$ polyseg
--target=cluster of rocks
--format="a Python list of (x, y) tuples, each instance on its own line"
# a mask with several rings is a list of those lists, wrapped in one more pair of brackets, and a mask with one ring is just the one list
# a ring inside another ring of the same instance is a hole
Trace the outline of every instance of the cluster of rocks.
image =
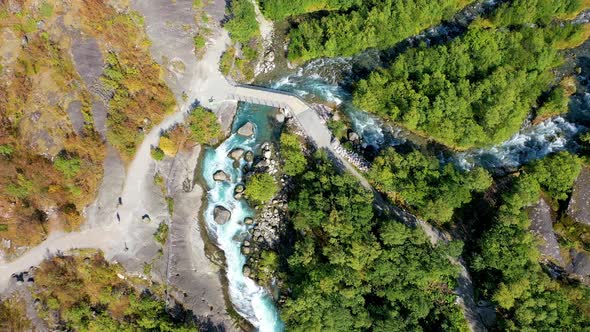
[(255, 172), (257, 173), (262, 172), (266, 172), (271, 175), (275, 176), (278, 172), (279, 162), (277, 158), (274, 158), (275, 154), (273, 151), (273, 146), (268, 141), (261, 146), (262, 158), (256, 161), (253, 166), (253, 170), (247, 174), (247, 176), (251, 175), (251, 172)]
[(334, 139), (331, 143), (333, 150), (347, 160), (352, 164), (362, 171), (368, 171), (371, 166), (372, 165), (361, 156), (355, 152), (347, 150), (341, 145), (339, 141)]
[(268, 73), (275, 69), (276, 66), (275, 61), (275, 54), (274, 50), (270, 47), (265, 47), (264, 53), (263, 54), (255, 69), (255, 76), (260, 75), (258, 74)]

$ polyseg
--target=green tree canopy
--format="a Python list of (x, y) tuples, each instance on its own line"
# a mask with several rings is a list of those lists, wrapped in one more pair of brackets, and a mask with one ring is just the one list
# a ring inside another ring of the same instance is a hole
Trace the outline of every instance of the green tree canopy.
[(245, 194), (247, 198), (260, 203), (263, 203), (268, 201), (275, 196), (279, 188), (273, 177), (267, 173), (258, 173), (247, 179), (246, 184)]
[(461, 172), (451, 164), (440, 166), (439, 162), (435, 157), (425, 155), (418, 151), (414, 151), (404, 155), (397, 153), (393, 148), (389, 148), (376, 158), (370, 171), (369, 176), (379, 189), (389, 194), (398, 194), (404, 202), (416, 209), (419, 214), (426, 219), (442, 222), (448, 222), (453, 215), (454, 210), (471, 201), (473, 192), (482, 192), (490, 186), (492, 180), (489, 174), (483, 168), (476, 168), (469, 172)]

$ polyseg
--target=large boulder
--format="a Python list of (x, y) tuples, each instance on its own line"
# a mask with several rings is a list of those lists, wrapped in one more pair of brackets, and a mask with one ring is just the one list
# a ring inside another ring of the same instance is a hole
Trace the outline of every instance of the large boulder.
[(529, 227), (530, 231), (539, 239), (538, 249), (543, 257), (552, 261), (556, 264), (563, 267), (565, 264), (563, 257), (561, 256), (559, 244), (553, 228), (554, 219), (551, 214), (551, 210), (548, 204), (544, 198), (541, 198), (537, 204), (533, 206), (530, 212), (531, 223)]
[(214, 209), (214, 220), (217, 224), (222, 225), (226, 223), (230, 220), (231, 216), (231, 212), (224, 207), (222, 206), (216, 206)]
[(254, 135), (254, 125), (250, 122), (248, 122), (239, 128), (237, 132), (239, 136), (240, 135), (246, 137), (250, 137)]
[(228, 181), (232, 178), (229, 175), (222, 170), (217, 170), (213, 175), (213, 179), (216, 181)]
[(235, 161), (239, 161), (242, 157), (244, 153), (244, 150), (241, 148), (238, 148), (234, 149), (229, 153), (229, 157)]
[(352, 131), (348, 133), (348, 137), (349, 141), (356, 142), (356, 141), (360, 140), (360, 138), (358, 134), (356, 132)]
[(567, 213), (574, 221), (588, 225), (590, 225), (590, 168), (584, 167), (576, 180), (574, 184), (572, 193)]

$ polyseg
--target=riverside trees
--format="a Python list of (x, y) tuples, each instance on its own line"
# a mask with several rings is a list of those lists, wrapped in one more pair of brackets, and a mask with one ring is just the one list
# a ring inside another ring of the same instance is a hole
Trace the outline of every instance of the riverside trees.
[(527, 211), (528, 207), (538, 202), (542, 190), (555, 200), (563, 200), (567, 198), (567, 193), (580, 171), (581, 160), (565, 151), (540, 160), (525, 168), (522, 174), (515, 178), (510, 190), (505, 193), (490, 228), (484, 232), (471, 259), (471, 266), (475, 271), (481, 293), (491, 297), (498, 305), (500, 328), (508, 330), (562, 330), (577, 331), (590, 323), (589, 303), (590, 291), (586, 288), (552, 279), (544, 272), (539, 262), (539, 254), (536, 240), (528, 228), (530, 223)]
[(399, 200), (417, 210), (418, 214), (425, 219), (440, 222), (449, 222), (453, 214), (454, 210), (471, 201), (472, 192), (482, 192), (490, 186), (492, 180), (489, 174), (482, 168), (476, 168), (469, 172), (460, 171), (451, 163), (441, 166), (438, 160), (434, 157), (425, 155), (418, 151), (414, 151), (404, 155), (397, 153), (393, 148), (389, 148), (374, 161), (368, 176), (375, 182), (377, 189), (388, 193), (389, 197), (398, 195)]
[(465, 34), (449, 43), (428, 47), (424, 44), (408, 50), (395, 59), (387, 68), (372, 73), (368, 79), (358, 82), (354, 94), (354, 101), (359, 107), (401, 124), (410, 129), (451, 147), (466, 148), (486, 146), (506, 140), (517, 131), (530, 111), (537, 103), (554, 78), (552, 70), (563, 61), (557, 50), (578, 44), (586, 35), (584, 28), (577, 25), (551, 23), (552, 18), (568, 16), (580, 10), (581, 4), (576, 0), (561, 2), (538, 0), (521, 0), (505, 3), (487, 19), (479, 19), (473, 22)]
[[(464, 0), (441, 0), (437, 1), (419, 0), (402, 1), (386, 0), (370, 0), (357, 3), (353, 1), (330, 1), (326, 3), (336, 3), (343, 8), (350, 8), (350, 10), (329, 12), (326, 16), (304, 18), (295, 28), (290, 31), (289, 59), (296, 61), (304, 61), (320, 57), (349, 56), (369, 48), (385, 49), (391, 47), (400, 41), (450, 17), (469, 2)], [(271, 8), (270, 3), (276, 4), (280, 1), (265, 1), (265, 8)], [(281, 11), (279, 17), (287, 11)], [(273, 9), (271, 16), (277, 11)]]
[(453, 290), (458, 267), (448, 264), (448, 255), (456, 257), (460, 254), (462, 245), (458, 242), (432, 247), (424, 233), (418, 229), (412, 229), (396, 221), (379, 219), (373, 213), (371, 192), (365, 190), (348, 174), (338, 175), (325, 156), (317, 155), (309, 170), (297, 178), (298, 188), (294, 198), (290, 201), (291, 219), (297, 234), (294, 251), (288, 259), (289, 273), (289, 285), (292, 291), (281, 311), (288, 328), (295, 331), (323, 330), (352, 331), (371, 329), (375, 331), (397, 331), (423, 329), (438, 327), (448, 330), (465, 328), (465, 322), (459, 309), (454, 303)]

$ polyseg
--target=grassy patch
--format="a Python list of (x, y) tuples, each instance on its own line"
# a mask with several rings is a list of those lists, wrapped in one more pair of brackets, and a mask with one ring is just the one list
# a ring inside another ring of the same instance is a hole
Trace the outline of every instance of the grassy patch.
[(166, 242), (168, 237), (169, 227), (165, 222), (161, 222), (158, 227), (158, 228), (154, 234), (154, 237), (156, 241), (162, 245), (165, 245)]

